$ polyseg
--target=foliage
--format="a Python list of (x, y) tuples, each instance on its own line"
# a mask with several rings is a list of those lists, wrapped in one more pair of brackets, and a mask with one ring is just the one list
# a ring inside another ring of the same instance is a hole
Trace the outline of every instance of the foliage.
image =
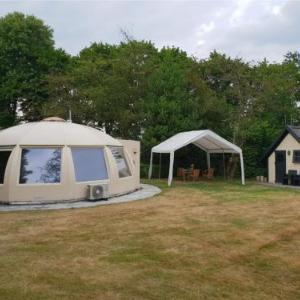
[(143, 134), (142, 139), (144, 150), (148, 153), (150, 148), (155, 144), (165, 139), (178, 132), (188, 130), (193, 130), (203, 128), (210, 128), (215, 129), (216, 125), (216, 120), (221, 120), (225, 106), (223, 99), (218, 99), (215, 93), (211, 90), (203, 79), (199, 76), (198, 65), (196, 61), (188, 57), (186, 53), (176, 48), (163, 48), (159, 53), (159, 59), (157, 67), (154, 69), (149, 79), (145, 98), (144, 109), (145, 118), (143, 124)]
[(141, 107), (143, 103), (148, 74), (150, 73), (154, 62), (153, 61), (157, 51), (151, 43), (147, 42), (128, 41), (117, 46), (112, 46), (104, 44), (93, 44), (89, 47), (82, 50), (77, 60), (77, 64), (74, 70), (73, 77), (78, 87), (85, 97), (91, 101), (94, 108), (94, 117), (93, 121), (98, 125), (105, 128), (108, 133), (125, 138), (136, 138), (140, 135), (141, 121), (143, 117), (141, 114)]
[[(150, 149), (156, 144), (178, 132), (188, 130), (211, 129), (243, 148), (247, 176), (261, 175), (265, 170), (261, 160), (262, 155), (286, 124), (298, 124), (300, 118), (298, 109), (300, 73), (300, 54), (296, 52), (288, 52), (281, 63), (270, 63), (266, 60), (251, 64), (239, 58), (231, 58), (214, 50), (206, 60), (198, 60), (176, 47), (157, 49), (152, 42), (132, 40), (124, 33), (124, 42), (114, 45), (99, 43), (93, 43), (84, 49), (76, 56), (71, 57), (61, 49), (55, 49), (51, 29), (34, 16), (26, 16), (20, 13), (12, 13), (0, 19), (0, 127), (8, 127), (22, 120), (30, 121), (53, 115), (68, 118), (71, 109), (74, 122), (105, 128), (106, 132), (116, 137), (138, 139), (142, 141), (142, 161), (148, 163)], [(234, 156), (226, 156), (227, 174), (230, 178), (238, 173), (238, 158)], [(193, 148), (189, 156), (193, 158), (198, 155)]]
[[(11, 13), (4, 17), (0, 18), (0, 109), (0, 127), (5, 127), (14, 124), (23, 115), (25, 120), (34, 120), (39, 119), (41, 112), (41, 107), (47, 99), (47, 90), (45, 82), (45, 76), (53, 69), (58, 70), (63, 62), (64, 51), (54, 49), (54, 43), (52, 35), (52, 30), (41, 21), (33, 16), (26, 16), (21, 13)], [(22, 113), (18, 117), (18, 111)]]
[[(239, 145), (244, 151), (247, 176), (253, 176), (263, 173), (263, 167), (261, 163), (261, 159), (265, 150), (284, 127), (287, 124), (294, 124), (299, 122), (299, 110), (297, 106), (298, 78), (299, 69), (293, 61), (286, 61), (281, 64), (269, 64), (266, 60), (253, 66), (244, 62), (240, 59), (232, 59), (213, 51), (208, 60), (201, 62), (201, 71), (204, 78), (210, 86), (217, 94), (219, 99), (224, 98), (226, 102), (228, 114), (224, 114), (224, 125), (221, 130), (221, 134), (228, 139)], [(228, 167), (229, 177), (233, 177), (236, 172), (238, 159), (232, 156)]]

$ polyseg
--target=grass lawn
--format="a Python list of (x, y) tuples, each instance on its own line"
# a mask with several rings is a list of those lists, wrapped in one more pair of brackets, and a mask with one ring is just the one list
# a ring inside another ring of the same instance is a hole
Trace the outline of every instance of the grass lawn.
[(251, 184), (244, 187), (239, 184), (219, 181), (194, 183), (175, 183), (172, 188), (167, 188), (165, 181), (150, 181), (163, 189), (163, 193), (151, 199), (124, 204), (83, 209), (54, 211), (0, 213), (0, 299), (148, 299), (300, 299), (300, 190), (283, 188), (274, 188)]

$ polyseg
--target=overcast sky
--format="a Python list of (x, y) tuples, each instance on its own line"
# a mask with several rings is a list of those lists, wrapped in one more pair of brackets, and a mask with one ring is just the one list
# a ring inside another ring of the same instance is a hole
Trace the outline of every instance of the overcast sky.
[(57, 46), (74, 55), (94, 41), (98, 42), (117, 43), (122, 39), (121, 29), (126, 30), (133, 38), (153, 41), (157, 47), (168, 46), (176, 46), (199, 58), (206, 58), (213, 49), (235, 57), (241, 57), (249, 61), (256, 60), (261, 60), (265, 57), (270, 61), (280, 61), (287, 51), (300, 51), (300, 1), (280, 0), (266, 1), (232, 0), (209, 1), (0, 1), (0, 17), (10, 12), (19, 11), (39, 17), (54, 30), (54, 38)]

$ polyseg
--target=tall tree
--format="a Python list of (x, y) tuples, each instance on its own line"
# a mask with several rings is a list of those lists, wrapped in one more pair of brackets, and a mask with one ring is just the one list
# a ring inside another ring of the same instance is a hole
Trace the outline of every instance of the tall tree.
[(59, 68), (64, 59), (64, 53), (62, 50), (56, 51), (54, 48), (54, 43), (51, 29), (43, 23), (43, 21), (33, 16), (27, 16), (21, 13), (12, 13), (0, 18), (0, 127), (4, 127), (9, 126), (17, 122), (20, 116), (27, 120), (35, 120), (40, 118), (41, 114), (41, 107), (47, 98), (47, 91), (45, 77), (50, 71), (51, 68)]
[[(263, 170), (260, 167), (260, 161), (264, 151), (283, 127), (287, 124), (293, 123), (299, 119), (299, 111), (296, 104), (297, 84), (297, 69), (294, 63), (290, 61), (286, 61), (281, 64), (270, 64), (265, 60), (255, 65), (251, 65), (239, 59), (234, 59), (213, 51), (208, 60), (201, 62), (202, 75), (211, 88), (216, 92), (219, 98), (224, 97), (229, 108), (228, 121), (225, 125), (223, 135), (244, 149), (247, 176), (252, 176)], [(229, 163), (230, 176), (234, 175), (238, 161), (236, 157), (232, 157)]]
[(77, 64), (74, 70), (74, 79), (77, 87), (84, 97), (90, 101), (94, 111), (94, 121), (98, 126), (105, 127), (106, 131), (112, 135), (127, 138), (135, 138), (139, 136), (141, 127), (140, 122), (141, 118), (140, 109), (144, 94), (148, 76), (152, 69), (153, 61), (157, 51), (151, 43), (134, 41), (122, 42), (120, 45), (114, 46), (103, 44), (93, 44), (89, 47), (82, 50), (77, 60)]
[(159, 60), (155, 69), (149, 77), (144, 106), (145, 119), (143, 124), (144, 132), (142, 139), (144, 149), (147, 154), (152, 146), (180, 131), (208, 128), (214, 129), (219, 122), (223, 117), (223, 112), (226, 111), (226, 104), (222, 98), (218, 99), (213, 91), (209, 88), (207, 84), (199, 75), (199, 67), (197, 63), (194, 59), (188, 57), (186, 53), (176, 48), (163, 48), (159, 53)]
[[(221, 98), (225, 99), (227, 105), (228, 111), (221, 133), (225, 137), (242, 148), (244, 148), (245, 144), (248, 125), (253, 123), (254, 114), (253, 114), (256, 101), (256, 90), (255, 79), (253, 69), (250, 64), (245, 62), (241, 59), (237, 58), (233, 59), (227, 56), (214, 51), (207, 60), (201, 62), (201, 68), (202, 76), (208, 84), (217, 94), (219, 99)], [(237, 169), (238, 163), (238, 156), (232, 155), (229, 160), (228, 169), (228, 173), (229, 177), (233, 177)]]

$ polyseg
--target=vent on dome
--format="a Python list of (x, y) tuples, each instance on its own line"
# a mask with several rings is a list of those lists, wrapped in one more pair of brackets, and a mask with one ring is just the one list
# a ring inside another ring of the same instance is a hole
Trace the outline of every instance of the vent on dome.
[(65, 122), (67, 121), (59, 117), (47, 117), (49, 118), (45, 118), (41, 121), (56, 122)]

